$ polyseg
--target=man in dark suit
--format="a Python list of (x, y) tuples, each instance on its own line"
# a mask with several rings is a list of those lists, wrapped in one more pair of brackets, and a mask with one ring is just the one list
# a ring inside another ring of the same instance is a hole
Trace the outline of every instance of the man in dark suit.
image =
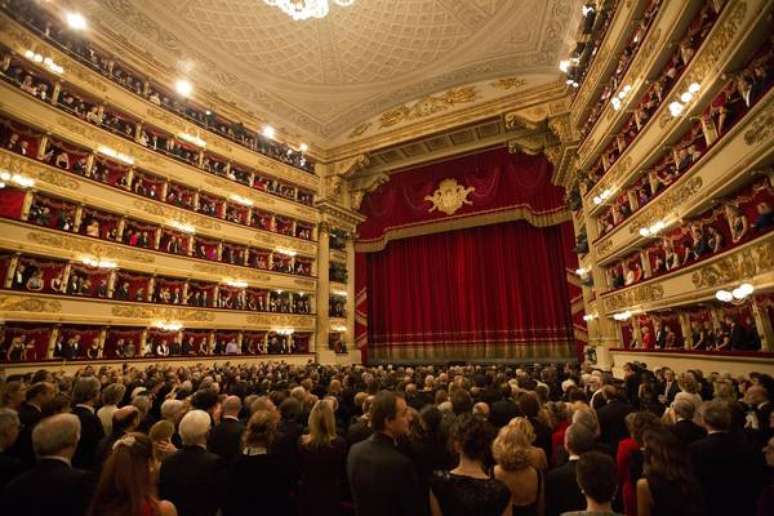
[(670, 405), (674, 400), (677, 393), (680, 392), (679, 386), (676, 380), (674, 371), (668, 368), (664, 368), (664, 382), (658, 399), (665, 405)]
[(95, 405), (100, 397), (100, 382), (95, 376), (79, 377), (73, 388), (72, 397), (74, 406), (71, 412), (79, 418), (81, 426), (81, 436), (73, 460), (74, 467), (93, 471), (97, 469), (96, 456), (96, 450), (99, 443), (105, 436), (102, 423), (95, 413)]
[(667, 333), (660, 322), (656, 321), (655, 324), (655, 340), (657, 349), (665, 349)]
[(677, 422), (670, 429), (685, 447), (696, 441), (704, 438), (707, 434), (705, 429), (693, 422), (695, 410), (695, 406), (691, 401), (684, 399), (680, 399), (671, 404), (676, 416)]
[(500, 387), (500, 393), (502, 398), (492, 403), (490, 412), (489, 421), (495, 427), (500, 428), (506, 425), (514, 418), (522, 415), (521, 411), (516, 403), (512, 399), (512, 389), (510, 383), (504, 382)]
[(56, 390), (53, 384), (42, 381), (34, 384), (27, 390), (25, 403), (19, 408), (18, 414), (22, 427), (21, 431), (17, 440), (13, 447), (9, 451), (10, 454), (19, 458), (24, 463), (26, 467), (31, 467), (35, 462), (35, 456), (32, 445), (31, 433), (36, 424), (42, 419), (42, 407), (54, 398), (56, 394)]
[(223, 461), (219, 456), (207, 451), (206, 445), (211, 422), (209, 413), (201, 410), (192, 410), (183, 417), (179, 426), (179, 431), (183, 444), (182, 448), (162, 462), (159, 474), (159, 497), (171, 501), (177, 509), (180, 516), (214, 516), (219, 510), (221, 499), (219, 488), (222, 480)]
[(634, 411), (633, 406), (623, 400), (621, 394), (615, 386), (611, 385), (606, 385), (603, 389), (603, 395), (607, 403), (597, 411), (600, 428), (600, 440), (610, 446), (615, 454), (616, 452), (618, 443), (628, 435), (628, 431), (625, 422), (625, 416)]
[(397, 439), (409, 433), (408, 407), (405, 401), (389, 391), (380, 391), (374, 398), (371, 421), (374, 433), (370, 438), (355, 445), (350, 450), (347, 461), (347, 474), (357, 516), (414, 516), (422, 512), (422, 508), (427, 502), (427, 493), (420, 492), (417, 474), (412, 461), (398, 450)]
[(564, 512), (577, 511), (586, 508), (586, 500), (576, 481), (576, 464), (582, 454), (592, 450), (594, 443), (594, 434), (590, 429), (581, 424), (573, 424), (567, 428), (565, 434), (564, 445), (569, 454), (569, 460), (563, 465), (548, 472), (546, 479), (546, 516), (558, 516)]
[(45, 516), (54, 514), (65, 516), (81, 516), (86, 512), (94, 486), (93, 478), (86, 472), (71, 467), (71, 461), (76, 449), (80, 433), (80, 423), (76, 415), (70, 414), (58, 414), (39, 422), (32, 433), (32, 442), (37, 458), (37, 463), (33, 468), (9, 483), (0, 495), (0, 514), (9, 515)]
[(20, 429), (20, 422), (16, 411), (8, 408), (0, 408), (0, 491), (13, 479), (24, 471), (24, 466), (21, 460), (7, 453), (7, 450), (12, 447), (18, 437)]
[(210, 434), (208, 444), (209, 450), (218, 455), (226, 461), (230, 461), (240, 453), (241, 447), (241, 438), (245, 427), (238, 417), (242, 407), (241, 399), (237, 396), (229, 396), (223, 401), (221, 422), (213, 428)]
[(702, 423), (709, 435), (691, 444), (689, 449), (695, 472), (703, 493), (707, 516), (748, 515), (755, 514), (756, 502), (765, 478), (765, 465), (762, 454), (751, 445), (744, 433), (737, 431), (731, 431), (732, 417), (727, 402), (714, 400), (703, 404), (700, 409)]

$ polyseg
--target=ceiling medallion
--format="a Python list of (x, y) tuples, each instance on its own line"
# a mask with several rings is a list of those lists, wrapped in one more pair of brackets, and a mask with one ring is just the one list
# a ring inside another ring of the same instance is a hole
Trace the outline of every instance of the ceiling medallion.
[[(323, 18), (329, 13), (329, 0), (263, 0), (268, 6), (277, 7), (296, 21), (305, 20), (311, 18)], [(330, 0), (335, 4), (342, 7), (348, 7), (354, 4), (355, 0)]]
[(458, 183), (455, 179), (448, 178), (441, 181), (437, 190), (431, 196), (427, 196), (423, 199), (429, 201), (434, 205), (428, 211), (431, 213), (436, 210), (442, 211), (448, 215), (451, 215), (458, 211), (463, 205), (471, 205), (473, 202), (467, 199), (468, 195), (476, 190), (473, 186), (466, 188)]

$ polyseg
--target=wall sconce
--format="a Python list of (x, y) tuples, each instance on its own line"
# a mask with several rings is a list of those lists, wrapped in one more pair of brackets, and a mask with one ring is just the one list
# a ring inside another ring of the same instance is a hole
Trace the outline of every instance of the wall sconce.
[(736, 288), (730, 291), (719, 289), (715, 294), (716, 299), (722, 302), (736, 304), (741, 304), (753, 293), (755, 289), (753, 285), (745, 282), (741, 284)]
[(275, 330), (276, 333), (280, 335), (287, 336), (294, 334), (295, 329), (291, 328), (280, 328)]
[(157, 321), (153, 323), (154, 328), (155, 327), (165, 331), (180, 331), (183, 327), (182, 323), (175, 321)]
[(228, 278), (228, 279), (223, 280), (223, 283), (229, 286), (242, 289), (247, 287), (248, 285), (247, 281), (242, 280), (232, 279)]
[(119, 152), (112, 148), (104, 145), (100, 145), (96, 151), (104, 155), (118, 160), (130, 165), (134, 165), (134, 160), (132, 157), (120, 152)]
[(184, 223), (174, 220), (170, 220), (166, 223), (171, 227), (185, 233), (192, 234), (196, 234), (196, 228), (192, 225)]
[(631, 318), (632, 314), (629, 310), (619, 313), (613, 314), (613, 319), (617, 321), (625, 321)]
[(297, 255), (297, 252), (294, 250), (286, 248), (277, 248), (276, 247), (275, 252), (289, 256), (293, 257)]
[(178, 134), (179, 138), (192, 144), (202, 148), (205, 148), (207, 144), (203, 139), (198, 136), (183, 132)]
[(679, 95), (679, 101), (675, 100), (668, 105), (669, 110), (672, 117), (677, 117), (681, 115), (688, 103), (692, 101), (696, 94), (700, 91), (701, 87), (699, 83), (694, 82), (689, 85), (688, 89)]
[(344, 297), (346, 298), (348, 294), (347, 293), (346, 291), (336, 291), (334, 290), (330, 292), (334, 295)]
[(237, 194), (231, 194), (229, 198), (235, 202), (242, 205), (250, 207), (254, 205), (253, 201), (245, 197), (241, 196)]
[(346, 326), (340, 325), (335, 325), (331, 326), (331, 331), (342, 333), (345, 333), (347, 330)]
[(598, 314), (594, 313), (596, 314), (586, 314), (583, 316), (583, 320), (587, 322), (590, 322), (598, 318)]
[(658, 221), (651, 225), (652, 226), (644, 227), (640, 228), (639, 232), (641, 236), (646, 237), (651, 237), (656, 236), (660, 232), (667, 227), (667, 223), (663, 221)]
[(86, 265), (94, 268), (113, 269), (117, 268), (118, 264), (114, 261), (110, 260), (100, 259), (93, 257), (85, 256), (80, 259), (81, 262)]
[(0, 188), (4, 188), (9, 182), (14, 184), (23, 188), (32, 188), (35, 184), (35, 180), (29, 177), (20, 174), (12, 173), (4, 169), (0, 174)]

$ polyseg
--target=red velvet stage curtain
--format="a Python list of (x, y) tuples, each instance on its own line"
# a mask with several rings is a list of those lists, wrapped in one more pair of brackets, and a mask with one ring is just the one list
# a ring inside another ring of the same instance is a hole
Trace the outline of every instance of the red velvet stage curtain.
[(392, 241), (383, 252), (367, 254), (368, 325), (368, 361), (477, 359), (482, 360), (524, 358), (568, 358), (574, 354), (573, 324), (565, 273), (566, 265), (561, 224), (539, 229), (523, 220)]

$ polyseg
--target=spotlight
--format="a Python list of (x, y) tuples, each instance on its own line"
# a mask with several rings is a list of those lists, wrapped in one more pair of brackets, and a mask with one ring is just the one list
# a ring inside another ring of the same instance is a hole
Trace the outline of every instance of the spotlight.
[(184, 79), (181, 79), (176, 82), (175, 87), (176, 91), (181, 95), (185, 97), (190, 96), (193, 90), (193, 86), (189, 81)]
[(78, 30), (85, 30), (87, 27), (87, 23), (85, 18), (80, 13), (72, 12), (68, 12), (66, 15), (66, 21), (68, 25), (71, 29)]

